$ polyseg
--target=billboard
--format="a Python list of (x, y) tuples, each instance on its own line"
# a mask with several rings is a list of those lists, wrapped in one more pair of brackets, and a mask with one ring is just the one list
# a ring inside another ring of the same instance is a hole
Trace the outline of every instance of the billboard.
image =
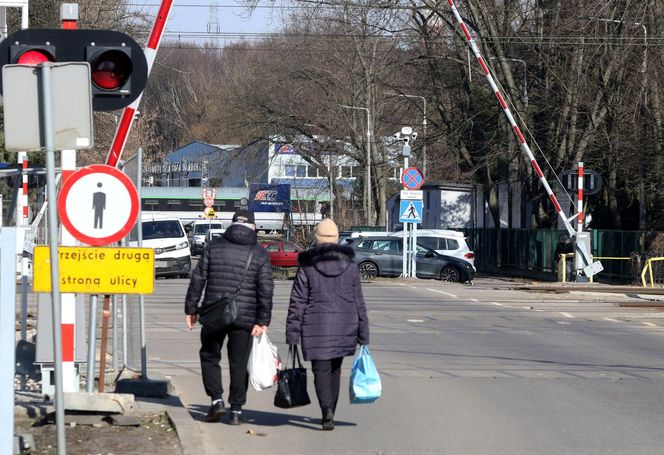
[(248, 210), (255, 212), (291, 212), (290, 193), (290, 184), (251, 184), (249, 194)]

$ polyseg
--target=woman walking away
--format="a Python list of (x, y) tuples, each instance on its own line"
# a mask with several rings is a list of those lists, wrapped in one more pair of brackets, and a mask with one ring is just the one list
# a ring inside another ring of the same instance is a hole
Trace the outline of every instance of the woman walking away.
[(316, 392), (322, 413), (322, 430), (334, 430), (334, 415), (339, 397), (342, 357), (355, 355), (356, 344), (369, 345), (369, 326), (367, 312), (362, 292), (358, 266), (353, 262), (354, 252), (351, 247), (338, 245), (338, 228), (331, 219), (326, 218), (317, 225), (314, 231), (316, 246), (299, 254), (298, 259), (300, 265), (292, 289), (286, 327), (286, 340), (289, 345), (301, 344), (305, 360), (311, 360)]

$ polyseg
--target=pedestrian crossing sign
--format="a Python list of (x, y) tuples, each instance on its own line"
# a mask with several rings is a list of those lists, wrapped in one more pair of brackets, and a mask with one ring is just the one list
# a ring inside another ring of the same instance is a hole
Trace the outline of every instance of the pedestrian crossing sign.
[(405, 223), (421, 223), (422, 221), (423, 202), (420, 200), (400, 200), (400, 222)]

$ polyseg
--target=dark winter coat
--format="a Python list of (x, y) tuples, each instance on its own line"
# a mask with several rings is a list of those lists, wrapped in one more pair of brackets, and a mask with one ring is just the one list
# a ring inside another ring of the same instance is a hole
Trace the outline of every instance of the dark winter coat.
[(354, 252), (350, 247), (333, 244), (323, 244), (314, 248), (301, 252), (298, 257), (300, 266), (292, 288), (286, 326), (286, 339), (288, 344), (301, 344), (305, 360), (323, 360), (354, 355), (357, 344), (369, 345), (369, 326), (366, 306), (363, 297), (359, 272), (357, 266), (352, 260)]
[(238, 308), (238, 318), (234, 325), (249, 330), (255, 325), (269, 326), (271, 320), (272, 302), (274, 285), (270, 260), (266, 250), (258, 244), (255, 231), (243, 225), (232, 225), (220, 239), (216, 239), (205, 248), (192, 275), (185, 299), (185, 314), (196, 314), (199, 300), (204, 289), (206, 293), (202, 304), (219, 299), (222, 295), (232, 295), (242, 279), (250, 249), (254, 249), (254, 255), (236, 300)]

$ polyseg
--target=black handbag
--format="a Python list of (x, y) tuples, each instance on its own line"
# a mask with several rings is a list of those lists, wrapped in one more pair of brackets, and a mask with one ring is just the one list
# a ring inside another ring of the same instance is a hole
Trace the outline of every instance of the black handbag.
[(213, 301), (204, 304), (198, 310), (198, 319), (205, 329), (213, 332), (225, 329), (234, 323), (238, 316), (238, 311), (236, 299), (243, 283), (253, 257), (254, 249), (252, 245), (241, 280), (232, 296), (225, 295)]
[[(292, 344), (289, 349), (286, 365), (288, 365), (288, 359), (293, 356), (292, 368), (277, 371), (278, 380), (277, 385), (277, 390), (274, 401), (275, 406), (281, 408), (292, 408), (307, 405), (311, 403), (307, 390), (307, 378), (306, 369), (302, 367), (298, 347)], [(296, 368), (296, 357), (298, 366)]]

